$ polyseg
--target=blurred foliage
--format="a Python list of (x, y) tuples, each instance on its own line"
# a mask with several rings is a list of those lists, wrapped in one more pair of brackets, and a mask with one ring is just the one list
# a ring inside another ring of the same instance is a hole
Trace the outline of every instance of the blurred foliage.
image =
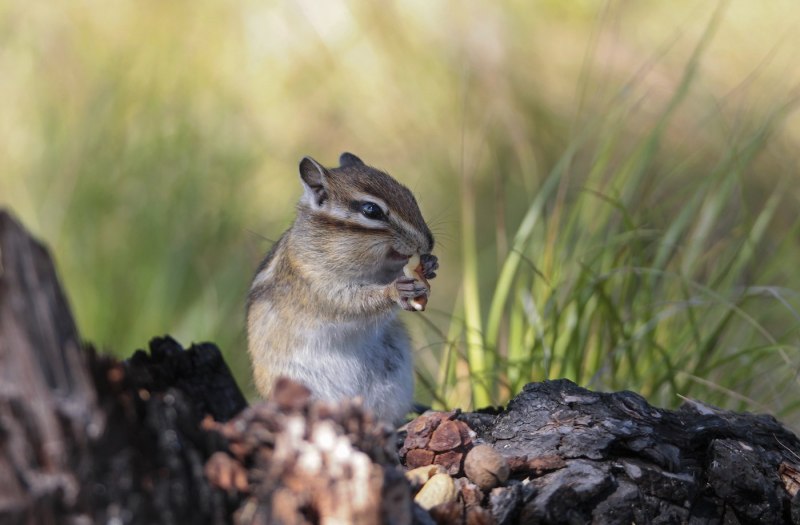
[(72, 1), (54, 4), (1, 0), (0, 19), (0, 204), (10, 206), (53, 249), (84, 336), (124, 357), (155, 335), (170, 332), (183, 342), (212, 340), (220, 344), (243, 385), (250, 384), (244, 340), (244, 297), (258, 260), (291, 221), (299, 191), (296, 162), (307, 153), (330, 165), (346, 149), (393, 174), (415, 191), (436, 235), (442, 266), (427, 315), (407, 318), (416, 336), (420, 399), (461, 406), (501, 402), (528, 380), (565, 376), (594, 387), (635, 389), (668, 406), (689, 394), (727, 407), (772, 411), (794, 424), (800, 423), (800, 331), (798, 201), (796, 145), (800, 136), (795, 103), (800, 75), (795, 49), (800, 6), (788, 0), (766, 3), (538, 1), (348, 2)]

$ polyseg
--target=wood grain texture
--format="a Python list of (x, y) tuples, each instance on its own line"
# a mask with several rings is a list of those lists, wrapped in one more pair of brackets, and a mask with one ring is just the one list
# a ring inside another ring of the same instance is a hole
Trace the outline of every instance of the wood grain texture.
[(0, 516), (12, 517), (19, 522), (51, 522), (56, 518), (58, 505), (68, 508), (80, 506), (81, 486), (78, 472), (83, 468), (91, 432), (100, 428), (102, 421), (98, 421), (97, 401), (76, 327), (46, 248), (31, 238), (12, 216), (0, 209), (0, 444)]
[(140, 350), (128, 364), (96, 354), (90, 347), (84, 349), (47, 249), (33, 239), (15, 219), (0, 209), (0, 523), (38, 524), (43, 523), (229, 523), (229, 496), (211, 487), (202, 472), (207, 458), (224, 448), (224, 439), (199, 427), (204, 414), (224, 422), (247, 405), (217, 347), (205, 343), (186, 350), (169, 337), (153, 339), (150, 355)]
[(492, 490), (489, 504), (498, 523), (683, 523), (704, 524), (727, 523), (800, 523), (800, 498), (789, 474), (800, 466), (800, 440), (771, 416), (723, 411), (692, 401), (674, 411), (652, 407), (640, 396), (631, 392), (602, 393), (586, 390), (567, 380), (528, 384), (500, 415), (462, 414), (462, 418), (510, 461), (513, 479), (507, 486)]

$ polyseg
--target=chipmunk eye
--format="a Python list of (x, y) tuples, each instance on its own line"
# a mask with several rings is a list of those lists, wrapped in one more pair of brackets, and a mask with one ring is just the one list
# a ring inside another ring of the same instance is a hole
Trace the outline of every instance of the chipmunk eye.
[(361, 213), (367, 218), (373, 220), (385, 220), (386, 216), (380, 206), (372, 202), (364, 202), (361, 206)]

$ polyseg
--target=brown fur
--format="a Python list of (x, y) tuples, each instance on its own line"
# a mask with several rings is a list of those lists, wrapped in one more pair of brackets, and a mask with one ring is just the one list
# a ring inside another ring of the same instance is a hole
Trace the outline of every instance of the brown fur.
[[(263, 395), (267, 395), (278, 377), (284, 374), (306, 383), (318, 397), (334, 400), (343, 396), (362, 395), (368, 407), (384, 412), (389, 419), (397, 419), (410, 399), (411, 372), (409, 340), (404, 328), (396, 318), (397, 307), (406, 291), (399, 291), (395, 282), (402, 274), (402, 262), (390, 257), (391, 253), (431, 253), (433, 238), (410, 191), (385, 173), (365, 165), (355, 156), (345, 154), (340, 168), (326, 169), (311, 159), (304, 159), (300, 169), (306, 192), (298, 204), (296, 220), (267, 255), (254, 279), (248, 299), (248, 348), (252, 359), (256, 386)], [(386, 204), (386, 221), (369, 220), (360, 214), (359, 200), (369, 196)]]

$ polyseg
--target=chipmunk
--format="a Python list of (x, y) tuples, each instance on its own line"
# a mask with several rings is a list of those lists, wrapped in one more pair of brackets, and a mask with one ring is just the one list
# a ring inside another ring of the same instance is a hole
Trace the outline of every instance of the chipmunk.
[[(411, 311), (423, 309), (430, 290), (426, 280), (435, 278), (439, 260), (431, 254), (435, 241), (412, 192), (387, 174), (369, 166), (352, 153), (342, 153), (339, 168), (327, 169), (309, 156), (298, 165), (304, 191), (298, 203), (295, 221), (273, 246), (258, 269), (250, 289), (247, 308), (248, 349), (253, 366), (256, 388), (266, 397), (280, 375), (305, 384), (316, 398), (330, 401), (359, 396), (378, 418), (397, 424), (411, 408), (413, 391), (413, 374), (410, 337), (396, 313), (400, 308)], [(410, 278), (402, 271), (414, 254), (421, 254), (417, 278)]]

